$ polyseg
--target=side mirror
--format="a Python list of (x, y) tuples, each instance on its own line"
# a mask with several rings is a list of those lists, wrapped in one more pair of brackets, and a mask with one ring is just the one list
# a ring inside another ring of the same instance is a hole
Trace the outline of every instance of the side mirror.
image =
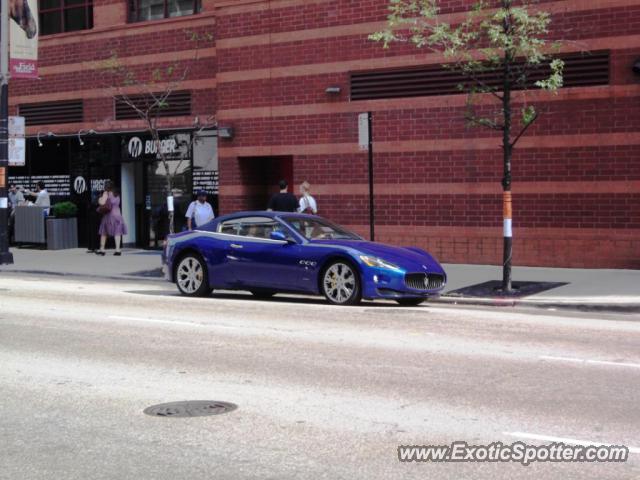
[(270, 233), (270, 238), (273, 240), (283, 241), (287, 241), (287, 237), (286, 236), (283, 232), (279, 231), (274, 231)]

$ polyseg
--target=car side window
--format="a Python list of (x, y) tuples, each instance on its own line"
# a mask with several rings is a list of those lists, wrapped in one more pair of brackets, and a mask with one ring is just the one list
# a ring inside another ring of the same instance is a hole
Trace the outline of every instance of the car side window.
[(275, 221), (271, 219), (261, 220), (257, 221), (254, 219), (250, 219), (252, 220), (243, 223), (240, 234), (255, 238), (269, 239), (272, 232), (278, 228), (279, 224)]
[(307, 238), (314, 238), (319, 237), (322, 232), (320, 230), (317, 223), (313, 222), (309, 222), (300, 218), (295, 220), (290, 220), (289, 223), (297, 232), (301, 234)]
[(235, 219), (229, 220), (224, 222), (220, 224), (218, 228), (218, 232), (221, 233), (233, 235), (239, 235), (239, 231), (241, 227), (241, 219)]
[(219, 228), (219, 232), (234, 235), (265, 239), (270, 239), (270, 236), (273, 231), (284, 230), (280, 223), (273, 219), (268, 217), (245, 217), (231, 220), (222, 223)]

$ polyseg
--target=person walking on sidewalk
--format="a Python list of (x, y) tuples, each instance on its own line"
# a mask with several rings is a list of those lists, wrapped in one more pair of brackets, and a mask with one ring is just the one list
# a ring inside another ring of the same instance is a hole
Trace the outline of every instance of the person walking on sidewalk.
[(292, 212), (296, 212), (298, 207), (298, 202), (295, 196), (287, 191), (288, 185), (284, 179), (279, 182), (279, 187), (280, 191), (272, 196), (268, 204), (268, 211)]
[(121, 247), (122, 237), (128, 233), (127, 227), (122, 216), (120, 208), (121, 200), (117, 190), (114, 187), (112, 182), (108, 181), (105, 185), (105, 189), (98, 201), (98, 211), (102, 216), (98, 233), (100, 236), (100, 249), (95, 253), (104, 257), (107, 237), (114, 237), (115, 245), (115, 256), (121, 256)]
[(204, 225), (215, 218), (212, 206), (207, 201), (207, 192), (203, 190), (199, 190), (197, 193), (197, 199), (190, 204), (185, 215), (187, 219), (187, 229), (190, 230)]
[(298, 212), (301, 213), (316, 215), (318, 210), (316, 201), (310, 193), (311, 185), (305, 180), (300, 186), (301, 197), (299, 201)]

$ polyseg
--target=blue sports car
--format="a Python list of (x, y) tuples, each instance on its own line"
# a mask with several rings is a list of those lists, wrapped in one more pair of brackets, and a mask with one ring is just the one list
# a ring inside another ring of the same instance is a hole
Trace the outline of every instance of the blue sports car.
[(362, 299), (392, 299), (403, 305), (418, 305), (430, 296), (437, 295), (445, 285), (446, 275), (439, 263), (425, 251), (412, 247), (401, 248), (367, 241), (355, 234), (318, 216), (282, 212), (255, 211), (235, 213), (218, 218), (195, 230), (169, 236), (163, 254), (163, 269), (166, 279), (175, 283), (182, 294), (190, 296), (206, 296), (215, 289), (250, 290), (256, 297), (267, 298), (278, 292), (324, 295), (330, 303), (340, 305), (355, 305)]

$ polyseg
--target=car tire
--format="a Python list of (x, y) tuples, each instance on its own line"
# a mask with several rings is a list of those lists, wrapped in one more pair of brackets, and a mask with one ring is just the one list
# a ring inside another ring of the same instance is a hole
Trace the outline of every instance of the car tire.
[(251, 294), (258, 299), (265, 300), (272, 298), (275, 294), (277, 292), (269, 291), (261, 291), (253, 290), (255, 291), (251, 291)]
[(345, 260), (336, 260), (328, 264), (322, 271), (320, 282), (320, 290), (329, 303), (336, 305), (355, 305), (359, 304), (362, 294), (360, 274), (357, 269), (352, 263)]
[(397, 299), (395, 300), (399, 305), (404, 306), (417, 306), (421, 304), (427, 300), (424, 298), (400, 298), (402, 299)]
[(207, 265), (202, 256), (196, 253), (187, 253), (178, 260), (175, 273), (175, 278), (178, 289), (182, 295), (194, 297), (203, 297), (211, 294), (212, 290), (209, 285)]

